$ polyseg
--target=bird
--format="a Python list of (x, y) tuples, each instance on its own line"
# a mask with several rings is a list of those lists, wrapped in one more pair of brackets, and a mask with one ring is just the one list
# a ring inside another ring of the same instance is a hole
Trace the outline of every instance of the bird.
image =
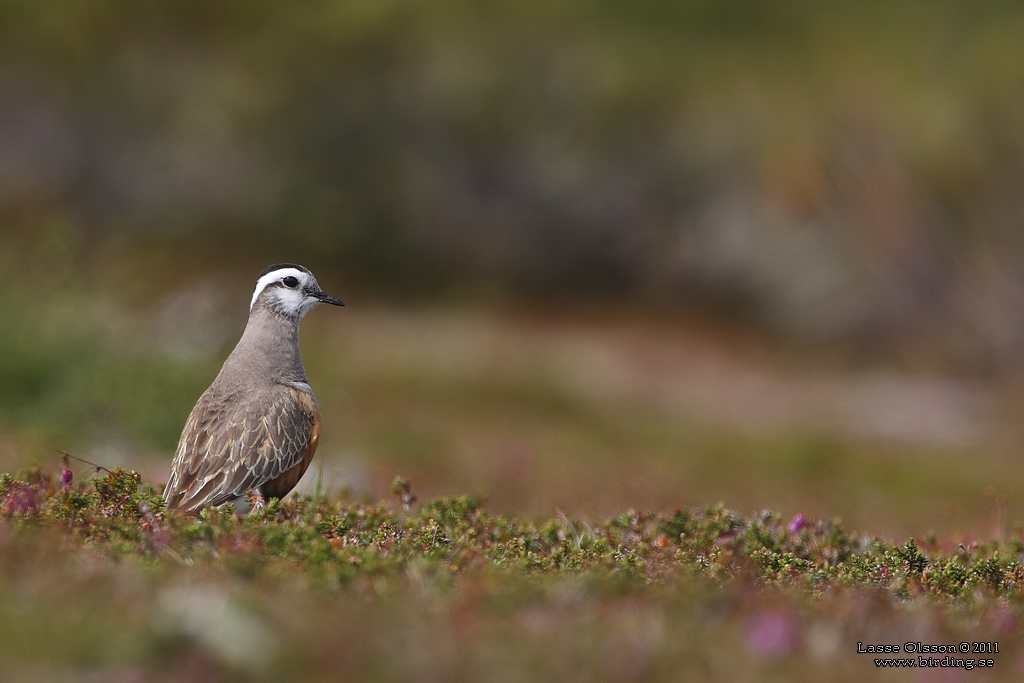
[(245, 330), (212, 383), (199, 398), (186, 421), (177, 446), (164, 495), (165, 509), (193, 515), (205, 507), (233, 504), (237, 514), (261, 511), (269, 498), (282, 498), (293, 489), (308, 467), (318, 446), (321, 429), (321, 414), (303, 367), (298, 338), (300, 320), (321, 302), (344, 307), (344, 302), (323, 292), (312, 273), (300, 264), (284, 263), (267, 266), (257, 277)]

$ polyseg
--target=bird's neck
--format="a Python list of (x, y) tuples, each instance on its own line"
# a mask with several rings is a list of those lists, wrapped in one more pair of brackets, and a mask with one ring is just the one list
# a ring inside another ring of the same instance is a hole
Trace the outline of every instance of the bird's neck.
[(307, 382), (299, 347), (299, 320), (270, 311), (265, 307), (258, 306), (252, 310), (246, 327), (241, 338), (225, 364), (224, 369), (228, 370), (230, 366), (233, 370), (258, 374), (272, 381), (286, 383)]

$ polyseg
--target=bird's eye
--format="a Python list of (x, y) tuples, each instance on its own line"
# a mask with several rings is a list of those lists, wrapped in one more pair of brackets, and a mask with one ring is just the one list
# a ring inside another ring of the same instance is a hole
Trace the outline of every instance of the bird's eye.
[(287, 276), (282, 279), (282, 283), (286, 286), (290, 288), (295, 288), (298, 284), (298, 279), (293, 276)]

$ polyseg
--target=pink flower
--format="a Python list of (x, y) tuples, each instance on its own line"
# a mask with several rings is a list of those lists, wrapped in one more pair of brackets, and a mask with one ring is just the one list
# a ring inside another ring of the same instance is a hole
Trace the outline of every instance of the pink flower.
[(787, 526), (787, 530), (791, 533), (796, 534), (808, 526), (802, 513), (797, 513)]
[(780, 612), (762, 612), (751, 617), (746, 625), (745, 642), (747, 651), (758, 656), (768, 658), (779, 658), (788, 654), (793, 650), (795, 643), (795, 634), (792, 622), (786, 615)]
[(72, 470), (68, 466), (67, 460), (63, 460), (60, 465), (59, 476), (63, 491), (69, 490), (74, 478)]
[(12, 491), (7, 500), (4, 511), (6, 514), (17, 513), (25, 514), (35, 509), (36, 505), (36, 498), (35, 491), (26, 487), (19, 487)]

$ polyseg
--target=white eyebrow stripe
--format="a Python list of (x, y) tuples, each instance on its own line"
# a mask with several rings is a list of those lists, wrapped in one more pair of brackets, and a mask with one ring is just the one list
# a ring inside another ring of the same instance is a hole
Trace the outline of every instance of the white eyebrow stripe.
[(301, 282), (305, 282), (306, 274), (295, 268), (282, 268), (270, 272), (258, 279), (254, 291), (250, 306), (250, 310), (252, 309), (263, 290), (271, 283), (290, 275), (295, 277)]

